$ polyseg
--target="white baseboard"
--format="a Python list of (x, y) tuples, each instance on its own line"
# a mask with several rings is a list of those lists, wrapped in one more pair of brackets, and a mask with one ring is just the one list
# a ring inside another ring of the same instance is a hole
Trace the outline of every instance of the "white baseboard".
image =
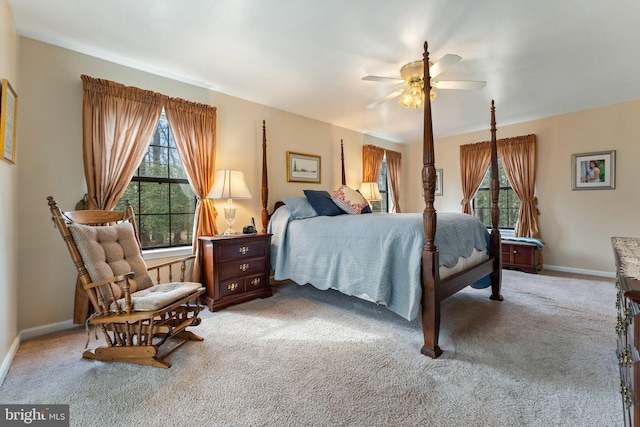
[(62, 330), (69, 329), (80, 325), (73, 324), (73, 320), (64, 321), (55, 323), (31, 328), (20, 331), (19, 335), (21, 340), (27, 339), (50, 333), (55, 332)]
[(550, 265), (545, 264), (542, 268), (555, 271), (563, 272), (596, 276), (611, 278), (615, 278), (615, 272), (608, 272), (592, 270), (580, 269), (560, 266), (556, 266)]
[(0, 385), (2, 384), (8, 372), (12, 362), (18, 350), (20, 345), (23, 340), (58, 331), (72, 328), (78, 326), (74, 324), (72, 320), (65, 321), (56, 323), (27, 329), (19, 332), (12, 344), (0, 367)]
[(2, 385), (11, 365), (12, 362), (19, 348), (20, 342), (21, 342), (19, 334), (14, 340), (6, 356), (2, 362), (0, 366), (0, 385)]

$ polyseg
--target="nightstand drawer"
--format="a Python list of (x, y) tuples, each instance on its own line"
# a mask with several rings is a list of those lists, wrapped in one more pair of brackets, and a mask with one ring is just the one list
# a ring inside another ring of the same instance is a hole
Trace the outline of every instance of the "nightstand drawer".
[(245, 291), (244, 278), (238, 278), (220, 281), (219, 284), (220, 297), (236, 294), (240, 294)]
[(245, 278), (245, 289), (247, 292), (259, 289), (268, 286), (267, 274), (262, 274), (255, 276)]
[(218, 276), (220, 280), (236, 277), (253, 275), (265, 272), (265, 258), (264, 257), (260, 258), (242, 259), (218, 264)]
[(250, 243), (245, 243), (226, 245), (220, 245), (220, 255), (219, 262), (223, 262), (238, 259), (260, 257), (265, 255), (265, 246), (263, 242), (254, 242)]

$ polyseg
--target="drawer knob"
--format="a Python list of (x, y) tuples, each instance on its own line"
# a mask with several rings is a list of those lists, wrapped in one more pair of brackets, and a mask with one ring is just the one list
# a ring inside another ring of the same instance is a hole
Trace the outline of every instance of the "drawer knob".
[(514, 252), (512, 253), (517, 254), (517, 251), (515, 250), (512, 251)]
[(252, 285), (254, 286), (258, 286), (260, 284), (261, 280), (260, 278), (254, 278), (251, 282)]
[(241, 269), (244, 273), (248, 268), (249, 270), (249, 264), (248, 264), (244, 263), (246, 264), (241, 264), (240, 267), (240, 271)]
[(227, 286), (228, 290), (233, 291), (235, 291), (238, 287), (238, 283), (232, 283)]
[(249, 247), (244, 246), (239, 248), (239, 252), (244, 255), (245, 254), (249, 252)]

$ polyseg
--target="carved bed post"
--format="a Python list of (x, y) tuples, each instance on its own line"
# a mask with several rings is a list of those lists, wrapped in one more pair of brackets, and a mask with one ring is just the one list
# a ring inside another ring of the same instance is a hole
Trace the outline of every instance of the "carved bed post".
[(425, 238), (425, 243), (422, 254), (422, 318), (424, 342), (421, 352), (433, 358), (438, 357), (442, 352), (438, 344), (440, 321), (440, 298), (438, 294), (439, 270), (439, 258), (435, 242), (435, 237), (437, 217), (434, 205), (436, 178), (436, 171), (434, 161), (434, 144), (431, 113), (430, 92), (431, 88), (430, 80), (428, 44), (425, 40), (423, 57), (424, 65), (424, 91), (425, 95), (424, 118), (423, 151), (422, 183), (425, 203), (423, 219)]
[(498, 205), (499, 191), (497, 148), (495, 108), (494, 99), (491, 102), (491, 180), (490, 184), (491, 198), (491, 214), (492, 228), (490, 238), (490, 252), (494, 257), (494, 268), (490, 278), (491, 280), (492, 294), (489, 299), (502, 301), (503, 298), (500, 293), (501, 289), (501, 268), (502, 264), (501, 259), (502, 254), (501, 247), (501, 238), (499, 228), (499, 224), (500, 210)]
[(267, 163), (266, 140), (266, 124), (264, 119), (263, 121), (263, 140), (262, 147), (263, 151), (262, 162), (262, 185), (261, 189), (262, 211), (262, 233), (266, 233), (269, 217), (267, 206), (268, 202), (268, 182)]
[(343, 141), (341, 138), (341, 173), (342, 185), (346, 185), (345, 162), (344, 164), (344, 154)]

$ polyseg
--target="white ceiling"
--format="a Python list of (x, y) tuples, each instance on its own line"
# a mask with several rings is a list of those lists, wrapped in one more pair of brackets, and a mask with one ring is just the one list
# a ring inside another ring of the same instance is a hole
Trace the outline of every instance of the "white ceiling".
[(498, 126), (613, 104), (640, 98), (640, 1), (632, 0), (408, 0), (7, 0), (20, 35), (60, 46), (290, 112), (405, 144), (422, 139), (422, 111), (402, 108), (395, 99), (371, 111), (364, 107), (394, 90), (393, 84), (360, 80), (365, 75), (398, 76), (402, 64), (422, 58), (423, 42), (428, 41), (432, 62), (449, 53), (460, 55), (463, 59), (440, 76), (447, 80), (486, 80), (486, 87), (478, 91), (440, 90), (433, 106), (434, 136), (439, 137), (488, 128), (490, 100), (495, 98)]

